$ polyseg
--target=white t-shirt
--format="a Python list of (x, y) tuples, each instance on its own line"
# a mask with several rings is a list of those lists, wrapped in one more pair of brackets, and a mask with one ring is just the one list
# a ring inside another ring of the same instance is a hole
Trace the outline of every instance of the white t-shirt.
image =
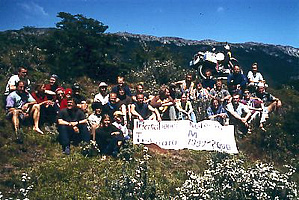
[[(10, 77), (6, 86), (4, 95), (7, 95), (11, 92), (13, 91), (10, 91), (10, 86), (12, 85), (16, 86), (16, 85), (20, 80), (19, 76), (18, 75), (14, 75)], [(27, 83), (26, 90), (28, 92), (30, 92), (30, 87), (29, 89), (30, 81), (31, 80), (27, 79)]]

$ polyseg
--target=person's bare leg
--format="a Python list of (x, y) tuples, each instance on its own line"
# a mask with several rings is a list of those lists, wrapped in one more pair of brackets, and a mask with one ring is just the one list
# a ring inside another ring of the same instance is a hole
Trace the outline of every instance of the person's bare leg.
[(16, 134), (17, 132), (18, 131), (20, 127), (19, 126), (19, 118), (20, 110), (16, 110), (16, 109), (12, 111), (11, 111), (13, 115), (12, 116), (12, 121), (15, 131)]
[(41, 131), (39, 127), (40, 111), (40, 105), (38, 104), (34, 104), (36, 105), (33, 105), (32, 109), (32, 113), (34, 125), (33, 130), (41, 134), (44, 134), (43, 131)]

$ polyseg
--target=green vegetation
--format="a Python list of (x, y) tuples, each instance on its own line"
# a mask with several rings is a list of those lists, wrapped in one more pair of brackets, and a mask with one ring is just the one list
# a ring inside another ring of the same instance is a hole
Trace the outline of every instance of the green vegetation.
[[(32, 131), (30, 127), (24, 127), (25, 136), (24, 144), (16, 144), (11, 123), (5, 119), (5, 112), (0, 110), (0, 199), (12, 198), (47, 199), (168, 199), (172, 198), (205, 199), (296, 199), (298, 188), (298, 154), (299, 106), (298, 83), (294, 81), (277, 89), (272, 89), (271, 92), (282, 100), (283, 106), (279, 113), (271, 115), (265, 126), (267, 131), (253, 130), (252, 134), (237, 139), (240, 155), (229, 155), (212, 152), (185, 150), (163, 150), (152, 145), (147, 148), (129, 143), (122, 149), (118, 158), (109, 157), (104, 161), (95, 151), (91, 157), (78, 146), (72, 146), (70, 157), (63, 155), (57, 137), (57, 131), (46, 131), (47, 135), (38, 135)], [(184, 59), (185, 54), (190, 58), (195, 51), (186, 53), (172, 44), (168, 46), (157, 42), (145, 42), (103, 33), (109, 28), (97, 20), (89, 19), (81, 15), (73, 15), (66, 13), (58, 13), (61, 20), (55, 29), (40, 29), (26, 27), (18, 31), (0, 32), (0, 88), (3, 92), (8, 77), (22, 64), (29, 68), (30, 79), (34, 82), (44, 82), (50, 73), (58, 73), (63, 86), (68, 86), (76, 80), (83, 86), (86, 97), (91, 98), (91, 94), (97, 92), (96, 82), (103, 81), (113, 82), (118, 74), (124, 74), (131, 84), (142, 82), (154, 94), (159, 85), (182, 79), (186, 72), (192, 71), (184, 67), (188, 60)], [(199, 50), (206, 47), (189, 47)]]

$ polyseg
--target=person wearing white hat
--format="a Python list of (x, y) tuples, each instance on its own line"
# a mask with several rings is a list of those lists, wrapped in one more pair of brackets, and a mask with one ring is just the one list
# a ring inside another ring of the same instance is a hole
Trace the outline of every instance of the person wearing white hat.
[(107, 90), (108, 86), (105, 82), (101, 82), (99, 85), (99, 92), (96, 96), (95, 94), (94, 101), (95, 102), (101, 102), (103, 106), (104, 105), (107, 104), (109, 100), (109, 95)]

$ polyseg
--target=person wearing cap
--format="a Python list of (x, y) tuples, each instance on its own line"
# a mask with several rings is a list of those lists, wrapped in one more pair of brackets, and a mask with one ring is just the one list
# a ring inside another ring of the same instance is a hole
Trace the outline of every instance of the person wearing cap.
[(47, 99), (50, 100), (55, 99), (56, 95), (55, 90), (59, 87), (58, 82), (58, 76), (56, 74), (52, 74), (49, 80), (49, 83), (47, 84), (45, 84), (45, 92), (47, 96)]
[(82, 95), (80, 94), (81, 90), (80, 85), (77, 83), (76, 83), (72, 86), (72, 90), (73, 92), (72, 97), (73, 97), (78, 108), (82, 109), (85, 112), (87, 112), (88, 105), (86, 101), (86, 98)]
[(67, 100), (71, 98), (72, 96), (72, 90), (71, 88), (67, 88), (64, 90), (64, 94), (62, 96), (59, 88), (58, 90), (57, 88), (56, 93), (58, 92), (60, 94), (58, 98), (62, 98), (63, 99), (58, 99), (59, 105), (59, 109), (61, 110), (65, 108), (67, 108)]
[(115, 111), (113, 115), (114, 117), (114, 122), (112, 124), (116, 127), (122, 131), (125, 141), (126, 140), (130, 139), (129, 132), (128, 128), (127, 127), (124, 123), (124, 114), (120, 111)]
[(259, 83), (258, 86), (258, 88), (254, 96), (261, 100), (263, 102), (264, 106), (262, 114), (262, 118), (261, 120), (260, 127), (263, 131), (264, 129), (264, 123), (269, 117), (269, 113), (276, 111), (282, 106), (282, 102), (271, 94), (267, 92), (266, 92), (264, 83)]
[(87, 120), (83, 111), (77, 107), (75, 102), (73, 98), (69, 98), (68, 100), (67, 98), (67, 108), (60, 110), (57, 117), (59, 137), (59, 141), (62, 146), (63, 153), (67, 155), (71, 154), (70, 153), (70, 142), (73, 138), (74, 142), (78, 143), (82, 141), (86, 143), (90, 142), (90, 133), (88, 132), (87, 125)]
[(101, 82), (99, 85), (99, 93), (95, 95), (94, 100), (94, 102), (101, 102), (102, 105), (104, 105), (108, 103), (109, 99), (109, 95), (107, 90), (108, 86), (105, 82)]

